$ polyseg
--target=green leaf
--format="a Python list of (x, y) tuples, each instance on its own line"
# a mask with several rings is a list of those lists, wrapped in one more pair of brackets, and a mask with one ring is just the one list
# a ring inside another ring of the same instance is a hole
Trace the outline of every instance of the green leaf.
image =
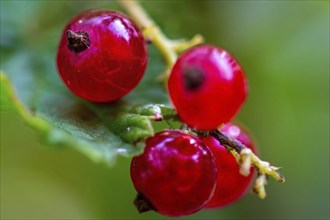
[[(149, 59), (147, 70), (140, 84), (129, 94), (120, 100), (112, 103), (104, 104), (95, 104), (78, 98), (69, 92), (59, 77), (55, 64), (55, 60), (58, 43), (64, 27), (73, 16), (86, 8), (99, 8), (118, 9), (118, 4), (110, 2), (96, 2), (92, 4), (85, 3), (77, 4), (73, 2), (38, 2), (6, 1), (1, 3), (1, 30), (0, 34), (1, 76), (1, 96), (0, 111), (16, 111), (26, 122), (30, 126), (40, 133), (41, 139), (45, 145), (55, 147), (71, 147), (86, 155), (95, 161), (111, 164), (117, 155), (134, 155), (140, 153), (144, 146), (144, 139), (165, 128), (169, 124), (153, 121), (162, 115), (164, 121), (171, 120), (176, 113), (173, 109), (169, 107), (168, 96), (163, 84), (156, 80), (159, 75), (164, 69), (164, 64), (159, 54), (153, 46), (148, 47)], [(51, 6), (52, 10), (48, 10)]]
[(47, 72), (42, 72), (36, 68), (35, 60), (31, 54), (22, 53), (15, 56), (13, 63), (8, 59), (6, 64), (13, 65), (16, 61), (15, 71), (19, 68), (20, 72), (11, 72), (7, 75), (1, 71), (1, 110), (14, 110), (22, 116), (26, 123), (37, 130), (46, 144), (52, 146), (69, 146), (85, 154), (96, 162), (103, 161), (110, 165), (118, 154), (127, 155), (138, 154), (143, 148), (145, 139), (155, 133), (151, 122), (157, 120), (161, 117), (168, 121), (176, 115), (175, 111), (163, 104), (168, 104), (167, 95), (162, 85), (156, 81), (156, 76), (162, 71), (163, 63), (153, 47), (149, 47), (150, 61), (145, 77), (134, 91), (119, 101), (105, 104), (96, 104), (79, 99), (68, 92), (55, 71)]

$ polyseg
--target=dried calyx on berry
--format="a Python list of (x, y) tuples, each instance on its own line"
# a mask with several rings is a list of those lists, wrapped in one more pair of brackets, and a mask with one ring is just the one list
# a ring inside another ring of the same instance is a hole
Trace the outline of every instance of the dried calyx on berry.
[(183, 71), (183, 75), (184, 85), (187, 89), (188, 90), (192, 91), (196, 90), (201, 87), (205, 79), (205, 75), (201, 69), (195, 67), (191, 67), (187, 66), (189, 67), (185, 67)]
[(81, 31), (75, 32), (71, 30), (67, 30), (66, 35), (68, 42), (68, 47), (72, 52), (77, 53), (81, 52), (87, 49), (90, 45), (90, 38), (88, 33), (84, 31)]
[(134, 200), (134, 204), (136, 207), (139, 213), (142, 213), (150, 211), (157, 211), (152, 204), (142, 193), (138, 192), (136, 198)]

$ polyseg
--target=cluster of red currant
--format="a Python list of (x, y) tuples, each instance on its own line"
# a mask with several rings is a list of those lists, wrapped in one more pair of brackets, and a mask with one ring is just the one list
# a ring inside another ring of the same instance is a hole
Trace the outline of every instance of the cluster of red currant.
[[(133, 158), (131, 165), (131, 177), (138, 194), (135, 203), (140, 212), (154, 210), (164, 215), (171, 216), (180, 216), (194, 213), (203, 208), (221, 207), (229, 204), (241, 197), (246, 191), (253, 177), (253, 167), (248, 177), (241, 176), (236, 160), (219, 141), (210, 136), (197, 136), (177, 130), (167, 130), (158, 133), (146, 140), (146, 146), (143, 154)], [(76, 95), (87, 100), (95, 102), (107, 102), (116, 100), (128, 93), (137, 85), (144, 74), (148, 59), (146, 45), (140, 30), (127, 16), (117, 12), (105, 10), (94, 10), (84, 12), (73, 19), (65, 28), (59, 47), (57, 57), (57, 64), (59, 72), (66, 86)], [(168, 82), (168, 87), (170, 98), (181, 120), (191, 128), (204, 132), (217, 129), (221, 125), (225, 124), (221, 131), (225, 134), (238, 140), (254, 151), (250, 138), (236, 125), (229, 122), (235, 115), (245, 100), (247, 93), (247, 83), (242, 69), (229, 53), (222, 49), (207, 45), (200, 45), (192, 48), (182, 53), (172, 69)]]
[[(245, 194), (253, 178), (254, 172), (253, 167), (247, 177), (240, 174), (238, 165), (235, 158), (213, 137), (198, 137), (175, 130), (167, 130), (156, 134), (156, 135), (147, 139), (144, 154), (134, 157), (131, 163), (131, 176), (134, 186), (138, 192), (138, 196), (135, 200), (135, 204), (140, 212), (154, 210), (166, 216), (179, 216), (192, 214), (204, 208), (219, 208), (230, 204), (236, 201)], [(240, 141), (252, 150), (255, 150), (247, 134), (236, 125), (228, 122), (222, 129), (222, 132), (229, 136), (233, 137)]]

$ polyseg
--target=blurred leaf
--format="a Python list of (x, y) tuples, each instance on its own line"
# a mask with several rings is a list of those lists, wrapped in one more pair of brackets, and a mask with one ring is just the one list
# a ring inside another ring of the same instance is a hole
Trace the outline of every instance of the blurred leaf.
[(163, 65), (159, 57), (154, 48), (150, 48), (149, 52), (152, 60), (149, 65), (148, 70), (143, 80), (137, 88), (130, 94), (121, 100), (116, 102), (104, 104), (98, 104), (85, 101), (75, 97), (69, 93), (61, 83), (59, 78), (56, 72), (47, 73), (38, 71), (32, 60), (24, 60), (30, 57), (23, 54), (17, 54), (14, 58), (18, 66), (21, 62), (26, 64), (25, 72), (15, 73), (11, 73), (7, 76), (1, 71), (1, 110), (5, 110), (12, 109), (19, 113), (29, 125), (36, 129), (41, 135), (46, 144), (57, 146), (61, 145), (73, 147), (96, 161), (104, 161), (110, 164), (117, 154), (130, 155), (139, 153), (143, 147), (144, 139), (154, 134), (154, 130), (151, 121), (162, 115), (165, 119), (169, 119), (176, 114), (172, 109), (163, 105), (168, 103), (167, 95), (161, 85), (155, 80), (156, 74), (161, 72)]
[[(86, 2), (78, 3), (74, 1), (29, 2), (25, 1), (1, 1), (1, 30), (0, 35), (1, 59), (1, 89), (0, 111), (13, 110), (19, 113), (27, 123), (38, 131), (41, 135), (43, 142), (49, 146), (69, 146), (76, 149), (96, 161), (103, 161), (110, 164), (118, 154), (133, 155), (142, 151), (144, 139), (151, 135), (156, 131), (164, 128), (164, 123), (152, 123), (154, 115), (162, 114), (165, 118), (175, 113), (172, 109), (165, 106), (168, 102), (167, 94), (161, 84), (156, 81), (157, 75), (163, 71), (164, 65), (154, 47), (149, 47), (149, 62), (147, 70), (143, 79), (133, 91), (119, 101), (106, 104), (94, 104), (78, 98), (71, 94), (61, 81), (55, 66), (55, 59), (58, 42), (65, 24), (77, 13), (90, 7), (90, 3)], [(93, 7), (113, 9), (118, 9), (118, 5), (114, 2), (101, 2), (94, 2)]]

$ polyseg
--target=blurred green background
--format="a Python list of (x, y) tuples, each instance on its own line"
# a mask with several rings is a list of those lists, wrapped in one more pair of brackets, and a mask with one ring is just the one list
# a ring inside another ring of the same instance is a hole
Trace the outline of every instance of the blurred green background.
[[(237, 118), (249, 127), (256, 139), (261, 153), (261, 158), (282, 167), (282, 173), (287, 177), (287, 183), (283, 184), (270, 180), (267, 188), (268, 196), (264, 201), (250, 194), (231, 206), (218, 210), (207, 210), (184, 218), (189, 219), (329, 219), (329, 1), (144, 1), (142, 4), (169, 37), (191, 37), (198, 32), (204, 35), (207, 42), (225, 48), (233, 54), (244, 68), (249, 81), (250, 89), (248, 100)], [(35, 131), (25, 125), (21, 118), (9, 111), (1, 112), (1, 219), (163, 219), (167, 218), (151, 212), (139, 215), (132, 204), (135, 193), (129, 175), (130, 158), (121, 157), (113, 168), (109, 168), (102, 164), (95, 164), (84, 156), (70, 149), (48, 149), (41, 145)], [(87, 8), (107, 8), (121, 9), (116, 3), (105, 1), (1, 1), (1, 69), (8, 71), (20, 71), (24, 74), (25, 69), (16, 69), (14, 62), (11, 67), (7, 62), (23, 50), (40, 52), (40, 56), (35, 56), (39, 63), (47, 63), (49, 74), (56, 74), (55, 61), (56, 49), (63, 27), (74, 15)]]

